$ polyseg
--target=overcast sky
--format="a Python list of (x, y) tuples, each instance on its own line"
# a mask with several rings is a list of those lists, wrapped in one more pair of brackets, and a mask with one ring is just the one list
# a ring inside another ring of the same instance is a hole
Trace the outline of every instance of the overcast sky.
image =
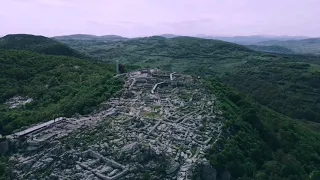
[(315, 37), (320, 37), (320, 0), (1, 0), (0, 5), (0, 35), (19, 33), (39, 34), (40, 35), (50, 36), (72, 34), (90, 34), (101, 35), (114, 34), (131, 37), (140, 36), (145, 36), (168, 33), (183, 35), (195, 35), (200, 34), (224, 36), (225, 35), (233, 36), (242, 35), (289, 35), (294, 36), (301, 35)]

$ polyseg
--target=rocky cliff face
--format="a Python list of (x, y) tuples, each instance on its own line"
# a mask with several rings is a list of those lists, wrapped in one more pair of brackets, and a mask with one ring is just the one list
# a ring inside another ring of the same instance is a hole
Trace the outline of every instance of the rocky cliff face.
[(206, 162), (204, 157), (207, 150), (220, 138), (225, 120), (216, 106), (216, 98), (203, 88), (200, 80), (186, 75), (149, 70), (147, 70), (125, 74), (126, 83), (119, 98), (113, 98), (104, 104), (105, 109), (85, 117), (63, 118), (58, 121), (54, 121), (46, 126), (38, 125), (39, 129), (23, 135), (23, 139), (18, 139), (22, 145), (19, 152), (13, 155), (10, 159), (14, 165), (14, 176), (18, 179), (99, 179), (105, 180), (126, 179), (173, 179), (184, 180), (193, 178), (193, 171), (194, 167), (200, 167), (199, 179), (210, 180), (216, 180), (216, 170)]

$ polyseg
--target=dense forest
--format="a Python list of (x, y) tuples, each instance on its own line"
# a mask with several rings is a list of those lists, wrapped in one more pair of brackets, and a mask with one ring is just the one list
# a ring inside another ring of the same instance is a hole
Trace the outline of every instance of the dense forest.
[(245, 46), (253, 50), (258, 51), (272, 53), (277, 53), (290, 54), (294, 53), (294, 51), (290, 49), (280, 46), (270, 45), (271, 46), (255, 45), (249, 45)]
[(239, 69), (244, 69), (232, 74), (226, 75), (220, 78), (220, 80), (236, 88), (242, 92), (248, 94), (262, 104), (272, 108), (279, 112), (294, 118), (316, 122), (320, 123), (320, 68), (319, 61), (315, 64), (308, 62), (291, 61), (280, 57), (278, 61), (269, 59), (251, 60), (240, 66)]
[[(0, 50), (0, 65), (2, 69), (0, 73), (0, 118), (0, 134), (5, 135), (13, 132), (13, 130), (35, 123), (52, 119), (61, 116), (71, 116), (76, 113), (84, 114), (89, 113), (100, 103), (106, 100), (114, 93), (120, 89), (122, 85), (121, 81), (113, 77), (115, 73), (114, 67), (102, 62), (95, 62), (68, 57), (62, 56), (50, 56), (21, 51), (14, 51)], [(20, 108), (10, 109), (4, 103), (9, 99), (17, 95), (32, 98), (34, 101)]]
[(225, 118), (229, 120), (225, 128), (227, 132), (222, 140), (218, 141), (212, 149), (207, 158), (208, 158), (216, 169), (220, 172), (229, 171), (234, 179), (245, 180), (303, 180), (318, 180), (320, 176), (320, 133), (316, 131), (312, 130), (303, 123), (294, 120), (280, 114), (261, 105), (244, 95), (214, 80), (208, 80), (208, 86), (219, 99), (219, 106), (224, 110)]

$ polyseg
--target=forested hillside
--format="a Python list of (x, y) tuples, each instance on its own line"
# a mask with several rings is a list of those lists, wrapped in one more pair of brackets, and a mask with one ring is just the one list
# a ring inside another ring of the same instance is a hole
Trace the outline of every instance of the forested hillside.
[(249, 95), (260, 103), (288, 116), (299, 119), (317, 122), (320, 122), (320, 101), (317, 94), (320, 94), (320, 78), (319, 74), (320, 70), (320, 58), (316, 56), (271, 54), (256, 52), (243, 46), (221, 41), (187, 37), (180, 37), (167, 39), (163, 37), (150, 37), (144, 38), (133, 39), (123, 42), (110, 43), (101, 45), (85, 46), (78, 47), (81, 51), (98, 59), (110, 62), (114, 62), (118, 60), (122, 63), (147, 67), (155, 67), (171, 71), (175, 71), (199, 75), (203, 77), (208, 76), (217, 78), (240, 91)]
[(72, 34), (74, 35), (57, 36), (56, 36), (52, 38), (61, 41), (75, 40), (94, 41), (118, 41), (127, 40), (128, 38), (123, 37), (116, 35), (108, 35), (98, 36), (94, 35), (80, 34)]
[[(180, 67), (181, 70), (188, 68), (194, 62), (198, 60), (203, 61), (207, 59), (214, 58), (219, 59), (227, 56), (232, 58), (238, 55), (243, 56), (247, 56), (251, 54), (257, 54), (253, 51), (243, 46), (216, 40), (209, 40), (197, 38), (187, 37), (166, 38), (158, 36), (152, 36), (154, 37), (138, 38), (120, 42), (95, 44), (87, 43), (83, 41), (77, 44), (75, 41), (72, 47), (86, 54), (101, 60), (111, 62), (118, 60), (123, 63), (131, 64), (154, 67), (172, 67), (174, 68), (169, 70), (175, 70)], [(187, 59), (188, 61), (183, 62), (179, 59)], [(209, 63), (214, 63), (211, 59)]]
[[(62, 116), (71, 116), (76, 113), (84, 114), (89, 113), (100, 103), (107, 100), (111, 95), (120, 89), (122, 85), (121, 81), (113, 77), (115, 73), (114, 67), (102, 62), (93, 62), (85, 60), (62, 56), (55, 56), (43, 55), (22, 51), (18, 51), (0, 50), (0, 64), (1, 68), (0, 75), (0, 134), (5, 135), (11, 133), (15, 129), (35, 123), (48, 120)], [(19, 96), (33, 98), (32, 102), (20, 108), (10, 109), (5, 103), (10, 97)]]
[(263, 59), (259, 59), (249, 60), (244, 64), (238, 67), (238, 71), (232, 74), (227, 74), (220, 77), (221, 82), (224, 82), (236, 88), (242, 92), (248, 94), (262, 104), (267, 106), (279, 112), (294, 118), (312, 121), (320, 123), (320, 97), (318, 96), (320, 93), (320, 61), (311, 59), (303, 59), (303, 61), (296, 57), (292, 56), (285, 57), (277, 56), (272, 57), (267, 57)]
[(0, 49), (11, 50), (23, 50), (30, 51), (43, 54), (54, 55), (59, 55), (76, 57), (80, 58), (85, 56), (83, 55), (71, 48), (59, 42), (49, 38), (43, 36), (39, 36), (24, 34), (13, 34), (11, 35), (7, 35), (1, 38), (0, 39)]
[(223, 137), (213, 148), (207, 157), (220, 174), (224, 172), (229, 172), (233, 179), (246, 180), (319, 180), (320, 176), (320, 132), (309, 129), (305, 124), (301, 123), (275, 112), (263, 106), (242, 94), (214, 80), (208, 80), (208, 87), (217, 95), (220, 102), (220, 106), (224, 111), (225, 116), (229, 121), (225, 128), (227, 132)]
[(290, 49), (284, 47), (272, 45), (268, 46), (254, 45), (249, 45), (245, 46), (253, 50), (257, 51), (273, 53), (279, 53), (290, 54), (294, 53), (294, 51)]

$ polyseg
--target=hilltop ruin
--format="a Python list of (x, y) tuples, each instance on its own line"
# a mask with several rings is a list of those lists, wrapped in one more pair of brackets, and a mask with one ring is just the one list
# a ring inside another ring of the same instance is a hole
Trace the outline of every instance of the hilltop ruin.
[[(221, 111), (217, 109), (215, 96), (207, 92), (199, 79), (186, 75), (161, 71), (152, 69), (133, 72), (121, 75), (125, 81), (124, 87), (119, 97), (115, 97), (104, 103), (99, 111), (91, 115), (68, 118), (60, 118), (44, 125), (39, 125), (15, 134), (8, 137), (16, 139), (21, 149), (10, 158), (14, 165), (14, 174), (19, 179), (99, 179), (103, 180), (130, 179), (173, 179), (184, 180), (192, 178), (193, 169), (200, 163), (205, 163), (205, 154), (221, 135), (224, 122)], [(215, 177), (214, 171), (208, 176)]]

